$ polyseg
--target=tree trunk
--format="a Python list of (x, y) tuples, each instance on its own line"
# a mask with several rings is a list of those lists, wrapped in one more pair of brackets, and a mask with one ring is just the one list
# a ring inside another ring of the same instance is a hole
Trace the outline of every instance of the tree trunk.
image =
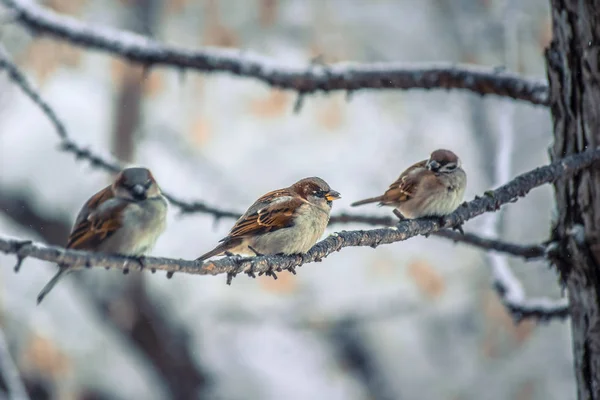
[[(571, 179), (559, 181), (554, 185), (558, 212), (553, 228), (552, 239), (559, 244), (562, 256), (556, 264), (569, 293), (575, 374), (579, 399), (600, 399), (600, 165), (578, 174)], [(552, 115), (554, 124), (554, 143), (550, 151), (553, 160), (600, 145), (600, 1), (588, 0), (551, 0), (553, 27), (553, 40), (546, 53)]]

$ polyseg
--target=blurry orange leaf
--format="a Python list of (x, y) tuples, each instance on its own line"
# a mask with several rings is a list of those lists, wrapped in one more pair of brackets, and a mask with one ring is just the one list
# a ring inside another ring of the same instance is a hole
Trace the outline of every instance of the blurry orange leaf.
[(51, 341), (37, 334), (33, 334), (26, 346), (22, 355), (22, 359), (25, 368), (34, 370), (48, 376), (56, 376), (63, 375), (69, 372), (71, 365), (69, 358)]
[(550, 45), (552, 38), (553, 34), (552, 29), (552, 22), (550, 17), (548, 17), (543, 20), (539, 29), (538, 41), (540, 48), (544, 49)]
[(190, 131), (192, 141), (200, 147), (201, 147), (210, 139), (211, 135), (211, 130), (210, 121), (204, 117), (200, 117), (193, 121)]
[(62, 65), (66, 65), (72, 67), (76, 66), (80, 63), (82, 55), (82, 51), (66, 44), (42, 38), (33, 42), (26, 50), (20, 58), (18, 63), (22, 63), (36, 73), (41, 85)]
[(280, 90), (272, 90), (266, 98), (257, 99), (252, 101), (250, 104), (250, 112), (258, 117), (269, 118), (275, 118), (284, 115), (289, 111), (291, 106), (290, 101), (290, 94), (284, 92)]
[(258, 281), (260, 285), (265, 291), (274, 293), (283, 294), (288, 294), (292, 293), (297, 290), (297, 280), (296, 276), (291, 273), (287, 272), (277, 273), (277, 280), (275, 280), (269, 276), (265, 276), (257, 277)]
[(445, 291), (445, 283), (443, 278), (436, 269), (431, 266), (426, 260), (414, 260), (408, 266), (407, 271), (408, 275), (415, 283), (420, 290), (429, 298), (437, 298)]
[[(486, 321), (486, 330), (490, 336), (485, 340), (496, 341), (498, 346), (502, 342), (503, 336), (515, 345), (520, 345), (527, 341), (536, 329), (537, 325), (534, 321), (529, 320), (525, 320), (516, 325), (513, 320), (510, 314), (500, 300), (496, 292), (489, 289), (484, 296), (483, 303), (483, 311)], [(493, 347), (493, 344), (484, 345), (484, 347)]]
[(189, 2), (189, 0), (168, 0), (166, 5), (168, 14), (169, 13), (180, 13)]
[(144, 94), (148, 97), (155, 97), (163, 91), (165, 85), (164, 82), (164, 71), (152, 70), (146, 75), (144, 82)]
[(45, 5), (55, 11), (61, 14), (67, 14), (73, 16), (79, 16), (83, 8), (87, 2), (87, 0), (48, 0)]
[(260, 25), (263, 27), (268, 27), (273, 25), (276, 19), (278, 7), (278, 0), (259, 0), (259, 15)]
[(211, 24), (203, 33), (203, 39), (202, 43), (206, 46), (213, 46), (234, 48), (238, 47), (239, 42), (239, 38), (233, 30), (220, 25), (215, 24)]
[(238, 47), (239, 39), (233, 30), (226, 27), (220, 22), (218, 2), (214, 0), (207, 0), (204, 8), (205, 14), (206, 27), (203, 33), (203, 37), (202, 44), (208, 46), (231, 47)]
[(343, 112), (343, 106), (342, 101), (338, 96), (333, 97), (328, 97), (326, 101), (326, 105), (324, 107), (320, 107), (317, 113), (317, 120), (320, 125), (325, 128), (329, 130), (337, 130), (342, 126), (344, 117)]

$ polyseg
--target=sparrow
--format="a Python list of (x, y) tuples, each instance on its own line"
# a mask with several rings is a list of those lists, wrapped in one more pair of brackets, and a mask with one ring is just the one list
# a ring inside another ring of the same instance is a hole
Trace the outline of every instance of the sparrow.
[(418, 162), (411, 166), (402, 173), (396, 181), (392, 183), (383, 195), (358, 201), (351, 204), (353, 207), (376, 202), (381, 206), (395, 206), (395, 214), (402, 219), (413, 219), (423, 217), (443, 217), (452, 213), (462, 203), (467, 181), (466, 173), (461, 167), (461, 162), (459, 158), (454, 152), (444, 149), (438, 149), (431, 153), (429, 159)]
[(332, 190), (328, 184), (322, 179), (317, 177), (311, 177), (300, 180), (289, 187), (269, 192), (258, 199), (236, 222), (226, 237), (219, 241), (222, 243), (196, 260), (202, 261), (216, 255), (262, 255), (283, 254), (287, 255), (305, 253), (312, 247), (323, 234), (328, 223), (333, 201), (342, 197), (337, 191)]
[[(125, 169), (118, 174), (113, 183), (95, 194), (86, 202), (80, 211), (67, 241), (66, 248), (118, 254), (139, 257), (150, 251), (159, 237), (166, 229), (167, 202), (154, 178), (149, 170), (145, 168), (134, 167)], [(46, 285), (38, 295), (37, 301), (38, 305), (62, 277), (76, 268), (65, 265), (59, 265), (59, 271)]]

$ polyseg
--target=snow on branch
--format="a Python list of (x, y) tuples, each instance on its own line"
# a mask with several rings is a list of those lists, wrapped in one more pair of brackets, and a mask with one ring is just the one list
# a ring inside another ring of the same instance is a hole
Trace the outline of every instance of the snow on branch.
[[(120, 171), (122, 167), (119, 162), (102, 156), (83, 146), (71, 139), (64, 125), (53, 109), (41, 96), (38, 91), (34, 88), (16, 65), (10, 61), (4, 51), (0, 47), (0, 68), (6, 71), (9, 77), (43, 112), (50, 120), (61, 140), (60, 148), (65, 151), (71, 152), (77, 159), (86, 160), (94, 167), (103, 169), (112, 173)], [(451, 231), (436, 232), (437, 236), (449, 238), (457, 242), (462, 242), (485, 249), (491, 249), (528, 259), (543, 257), (543, 248), (539, 246), (523, 246), (502, 242), (497, 240), (481, 238), (473, 234), (459, 235)], [(236, 219), (240, 217), (242, 213), (237, 211), (227, 210), (209, 205), (202, 201), (187, 202), (165, 191), (164, 194), (171, 204), (179, 208), (182, 213), (203, 213), (211, 215), (216, 219), (227, 218)], [(396, 219), (391, 217), (376, 217), (360, 215), (342, 214), (331, 216), (330, 225), (338, 224), (359, 223), (373, 225), (391, 226), (396, 223)]]
[(294, 272), (294, 268), (309, 263), (317, 262), (345, 247), (364, 246), (376, 247), (380, 245), (403, 241), (418, 235), (427, 235), (444, 228), (452, 228), (484, 213), (496, 211), (503, 205), (515, 202), (534, 188), (568, 177), (600, 161), (600, 148), (570, 156), (553, 163), (522, 174), (495, 190), (486, 192), (483, 196), (476, 196), (474, 200), (466, 202), (453, 213), (445, 218), (425, 218), (402, 221), (395, 226), (368, 230), (342, 231), (334, 233), (317, 244), (305, 254), (288, 256), (276, 255), (269, 256), (247, 257), (232, 256), (202, 263), (190, 260), (150, 257), (139, 259), (123, 256), (63, 249), (58, 247), (40, 245), (28, 241), (0, 238), (0, 252), (17, 255), (18, 265), (24, 258), (30, 257), (52, 262), (84, 267), (109, 267), (124, 270), (132, 268), (143, 268), (166, 271), (171, 274), (177, 272), (202, 275), (227, 274), (231, 276), (244, 272), (251, 274), (276, 272), (286, 270)]
[(548, 105), (548, 88), (545, 80), (532, 80), (495, 68), (446, 64), (361, 63), (338, 63), (325, 66), (314, 63), (303, 67), (293, 67), (267, 57), (248, 53), (244, 51), (218, 48), (206, 48), (193, 50), (165, 44), (137, 34), (112, 28), (98, 26), (56, 13), (29, 0), (0, 0), (14, 15), (15, 20), (35, 33), (47, 35), (85, 48), (100, 50), (144, 65), (149, 68), (156, 66), (171, 66), (182, 70), (191, 69), (203, 72), (226, 72), (239, 76), (257, 79), (273, 87), (298, 91), (301, 100), (305, 94), (342, 90), (350, 93), (362, 89), (456, 89), (467, 90), (480, 95), (495, 95), (528, 102), (537, 105)]

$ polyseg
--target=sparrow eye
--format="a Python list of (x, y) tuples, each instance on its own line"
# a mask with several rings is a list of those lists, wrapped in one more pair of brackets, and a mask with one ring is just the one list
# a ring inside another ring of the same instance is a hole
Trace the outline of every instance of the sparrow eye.
[(454, 164), (451, 164), (447, 165), (445, 169), (451, 171), (455, 169), (456, 169), (456, 165)]

